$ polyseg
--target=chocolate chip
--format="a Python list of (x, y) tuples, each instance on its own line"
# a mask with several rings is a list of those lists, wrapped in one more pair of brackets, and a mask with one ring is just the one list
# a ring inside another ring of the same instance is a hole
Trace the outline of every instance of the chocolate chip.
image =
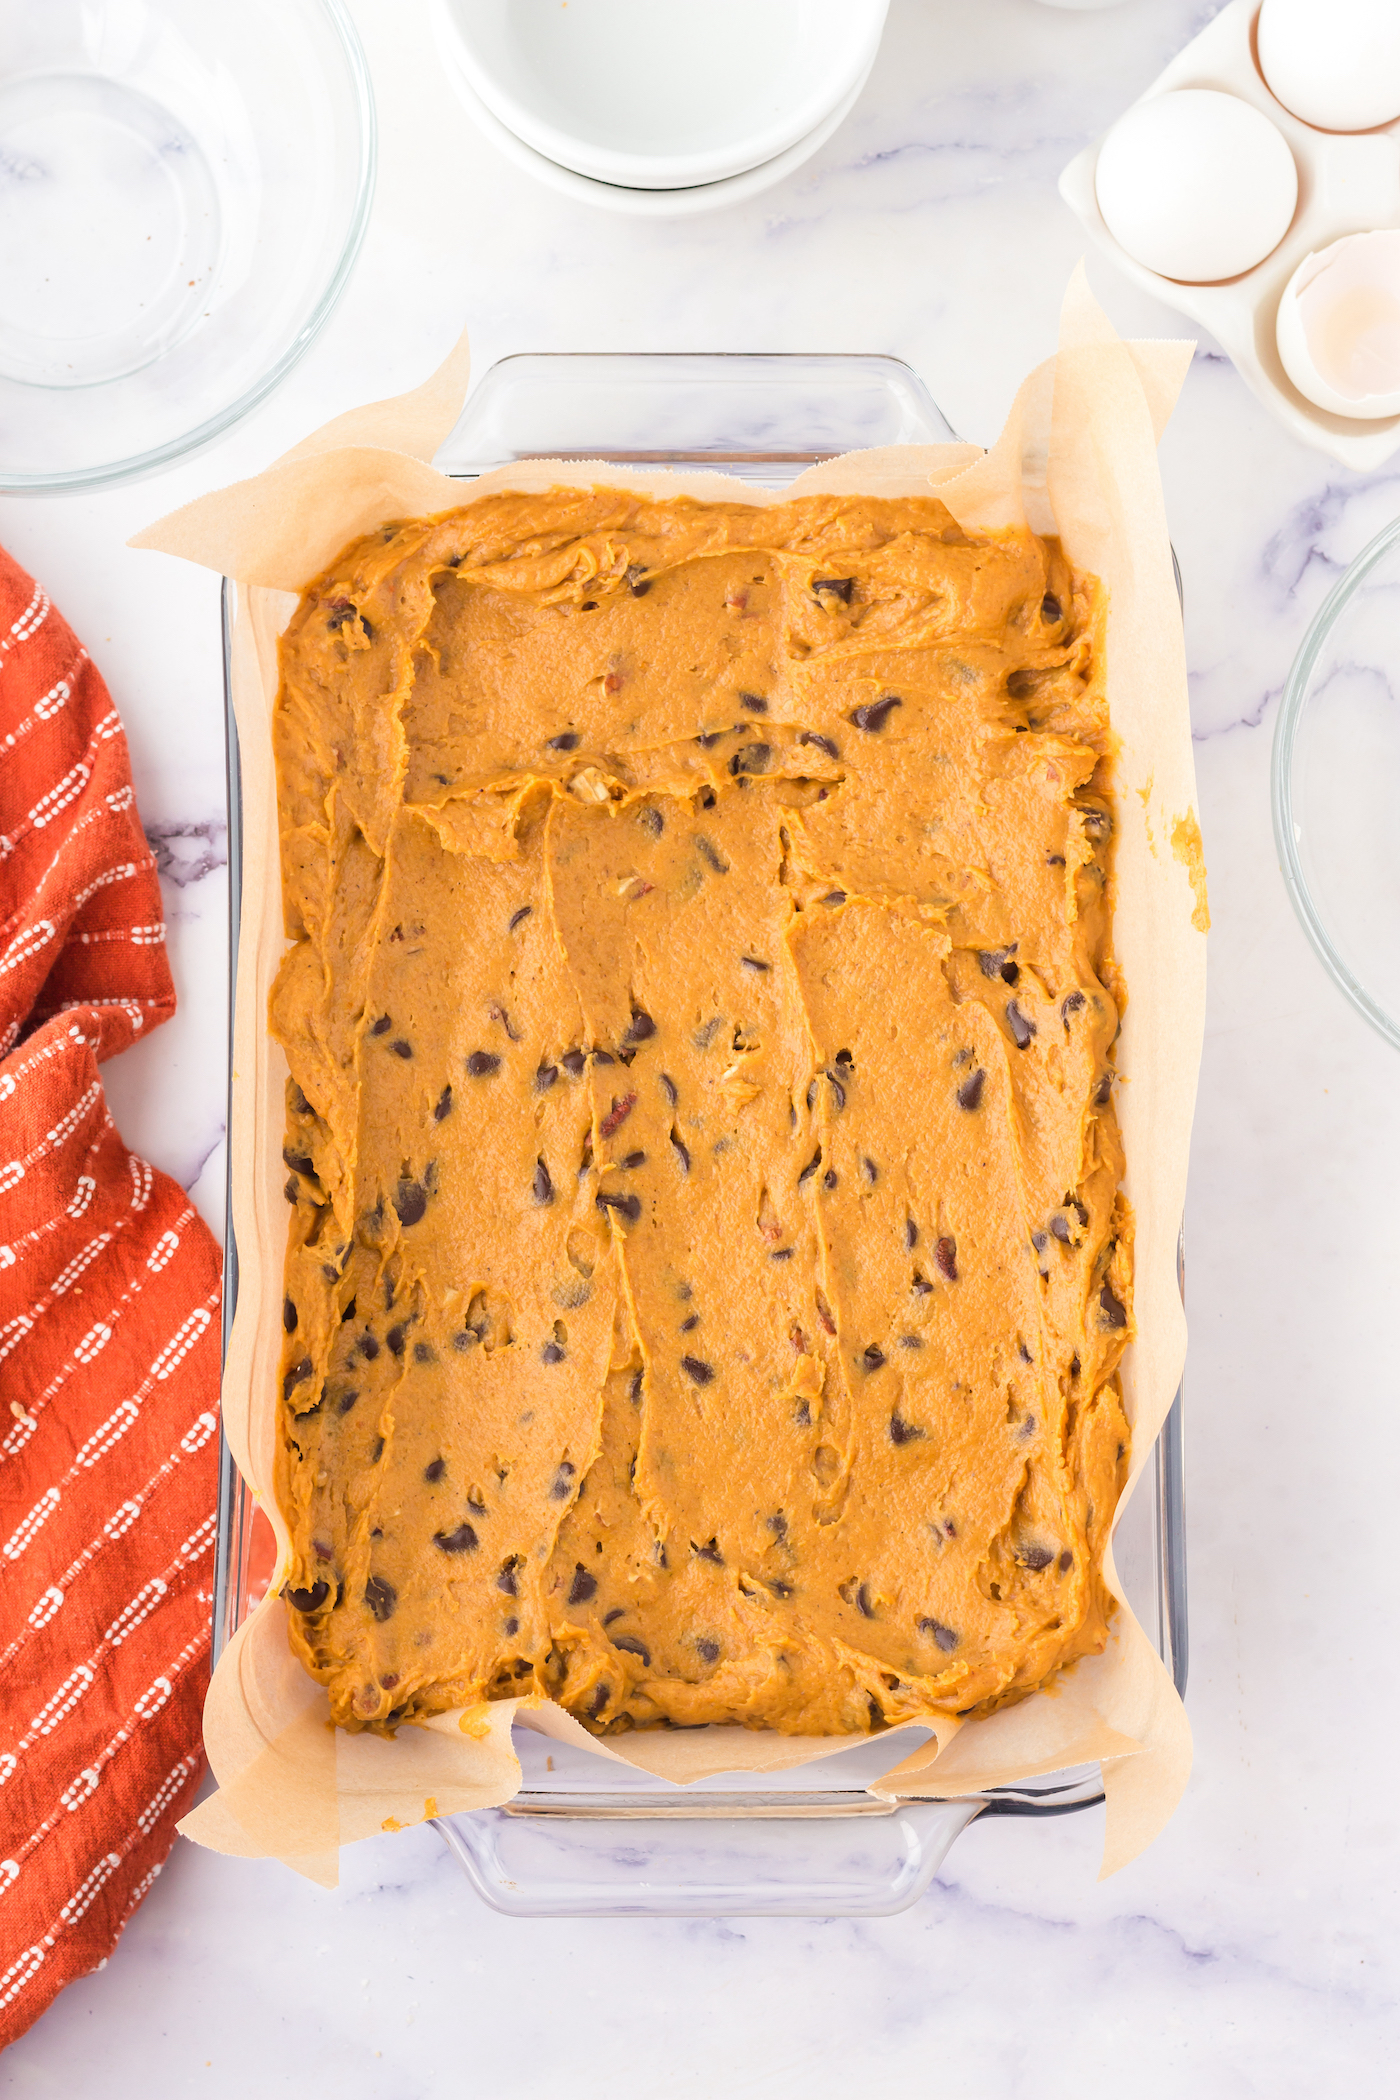
[(799, 744), (815, 747), (834, 760), (840, 759), (839, 746), (827, 736), (812, 731), (803, 731), (796, 740)]
[(574, 1573), (567, 1596), (567, 1604), (576, 1605), (588, 1602), (596, 1596), (598, 1586), (596, 1578), (585, 1567), (582, 1563), (576, 1563)]
[(708, 749), (720, 741), (727, 732), (723, 730), (717, 730), (712, 732), (700, 732), (697, 736), (696, 740), (702, 748)]
[(700, 1314), (692, 1314), (680, 1323), (679, 1332), (684, 1333), (692, 1331), (700, 1324)]
[(1046, 1568), (1055, 1556), (1052, 1549), (1040, 1546), (1031, 1546), (1023, 1549), (1019, 1557), (1023, 1565), (1030, 1571), (1039, 1572)]
[(792, 1247), (770, 1250), (769, 1259), (773, 1261), (786, 1261), (793, 1257), (795, 1251)]
[(554, 1065), (542, 1062), (534, 1075), (534, 1091), (539, 1092), (547, 1091), (556, 1083), (559, 1069)]
[(576, 1469), (569, 1461), (561, 1461), (550, 1489), (550, 1498), (559, 1501), (569, 1500), (573, 1492), (572, 1483), (576, 1475)]
[(667, 1098), (670, 1105), (674, 1108), (678, 1101), (678, 1092), (675, 1082), (664, 1072), (659, 1075), (659, 1083)]
[(1062, 1215), (1058, 1213), (1049, 1220), (1050, 1231), (1055, 1238), (1065, 1244), (1069, 1244), (1071, 1239), (1069, 1223)]
[(329, 1594), (329, 1584), (324, 1580), (318, 1580), (308, 1588), (288, 1588), (285, 1592), (286, 1598), (296, 1611), (304, 1615), (314, 1613), (323, 1606)]
[(452, 1089), (450, 1083), (443, 1090), (433, 1110), (434, 1120), (441, 1122), (451, 1111), (453, 1098)]
[(670, 1142), (682, 1172), (688, 1174), (691, 1166), (691, 1156), (689, 1150), (673, 1128), (670, 1134)]
[(379, 1353), (379, 1342), (373, 1334), (367, 1330), (358, 1338), (358, 1349), (366, 1361), (374, 1361)]
[(697, 1557), (718, 1565), (723, 1565), (723, 1556), (718, 1546), (717, 1537), (713, 1534), (709, 1540), (701, 1544), (692, 1541), (692, 1551)]
[(458, 1554), (477, 1550), (479, 1545), (478, 1534), (471, 1524), (464, 1521), (450, 1532), (434, 1532), (433, 1542), (443, 1553)]
[(373, 1576), (368, 1580), (364, 1593), (364, 1601), (377, 1621), (385, 1623), (392, 1615), (398, 1602), (396, 1589), (382, 1576)]
[(1047, 623), (1058, 624), (1063, 619), (1063, 611), (1059, 600), (1053, 593), (1047, 592), (1043, 597), (1041, 603), (1041, 616)]
[(309, 1178), (314, 1178), (316, 1173), (314, 1163), (308, 1156), (295, 1153), (289, 1148), (284, 1148), (283, 1155), (284, 1162), (296, 1172)]
[(649, 805), (638, 810), (638, 821), (652, 838), (659, 838), (664, 832), (664, 818), (660, 809)]
[(435, 1483), (443, 1478), (446, 1472), (446, 1460), (442, 1457), (438, 1457), (429, 1463), (424, 1470), (424, 1479), (431, 1483)]
[(825, 907), (834, 909), (844, 904), (847, 900), (847, 893), (839, 889), (834, 889), (823, 896), (820, 900)]
[(837, 1110), (845, 1109), (847, 1097), (845, 1086), (833, 1071), (827, 1071), (825, 1075), (832, 1089)]
[(289, 1369), (285, 1375), (283, 1383), (283, 1391), (284, 1399), (289, 1398), (293, 1389), (312, 1375), (312, 1362), (309, 1356), (303, 1358)]
[[(1077, 1379), (1081, 1373), (1081, 1361), (1076, 1353), (1071, 1359), (1070, 1368), (1070, 1375), (1072, 1379)], [(1031, 1360), (1027, 1353), (1026, 1361)]]
[(417, 1364), (425, 1366), (435, 1364), (438, 1360), (437, 1354), (430, 1343), (423, 1341), (415, 1343), (413, 1352), (414, 1360)]
[(1109, 1284), (1105, 1283), (1100, 1291), (1099, 1300), (1104, 1326), (1110, 1330), (1120, 1330), (1127, 1325), (1127, 1317), (1125, 1307), (1114, 1293)]
[(599, 1684), (594, 1692), (588, 1708), (590, 1718), (599, 1719), (608, 1704), (611, 1696), (611, 1688), (606, 1684)]
[(532, 1191), (533, 1199), (537, 1205), (544, 1206), (552, 1203), (554, 1196), (553, 1185), (547, 1168), (541, 1156), (537, 1161), (532, 1181)]
[(579, 746), (580, 738), (578, 734), (570, 731), (562, 733), (551, 738), (547, 741), (546, 748), (564, 753), (572, 752)]
[(907, 1422), (897, 1411), (890, 1417), (889, 1434), (892, 1442), (898, 1446), (921, 1438), (922, 1432), (915, 1426)]
[(708, 1665), (713, 1665), (718, 1659), (721, 1651), (719, 1642), (707, 1637), (697, 1637), (695, 1645), (701, 1660)]
[(1059, 1557), (1058, 1570), (1062, 1575), (1069, 1571), (1073, 1563), (1073, 1555), (1071, 1551), (1065, 1549)]
[(934, 1618), (921, 1618), (918, 1623), (920, 1634), (932, 1639), (943, 1653), (951, 1653), (959, 1643), (959, 1635), (951, 1629)]
[(457, 1332), (453, 1337), (453, 1347), (459, 1352), (465, 1352), (481, 1340), (480, 1334), (476, 1329), (469, 1327), (464, 1330)]
[(918, 1242), (919, 1234), (917, 1224), (911, 1219), (906, 1219), (905, 1232), (906, 1249), (912, 1251)]
[(496, 1589), (509, 1596), (518, 1596), (518, 1571), (524, 1564), (522, 1555), (511, 1555), (503, 1562), (495, 1579)]
[(741, 966), (752, 972), (759, 973), (768, 973), (771, 969), (771, 963), (749, 955), (742, 955), (741, 960)]
[(348, 1414), (353, 1408), (359, 1397), (358, 1389), (346, 1389), (339, 1397), (336, 1404), (338, 1413), (343, 1416)]
[(394, 1200), (394, 1206), (401, 1224), (406, 1228), (420, 1222), (425, 1213), (427, 1201), (427, 1191), (421, 1183), (409, 1180), (401, 1180), (398, 1184)]
[(631, 594), (635, 597), (640, 597), (646, 594), (651, 586), (651, 579), (647, 577), (646, 565), (634, 563), (627, 566), (624, 579)]
[(388, 1047), (396, 1055), (405, 1060), (411, 1059), (413, 1055), (412, 1045), (404, 1039), (400, 1038), (391, 1042)]
[(533, 909), (532, 905), (527, 904), (515, 910), (508, 922), (508, 932), (514, 932), (532, 913)]
[(290, 1297), (285, 1297), (284, 1301), (283, 1314), (284, 1330), (289, 1334), (295, 1331), (298, 1321), (297, 1309)]
[(638, 1150), (628, 1153), (621, 1162), (624, 1171), (635, 1171), (646, 1163), (647, 1156), (644, 1150)]
[(1100, 1079), (1093, 1092), (1092, 1097), (1093, 1105), (1102, 1106), (1107, 1105), (1111, 1097), (1112, 1089), (1112, 1073), (1105, 1073)]
[(370, 1463), (377, 1466), (383, 1455), (385, 1448), (385, 1439), (381, 1436), (374, 1441), (370, 1451)]
[(765, 715), (768, 711), (769, 705), (767, 698), (748, 692), (741, 691), (738, 696), (742, 705), (751, 712)]
[(634, 1373), (629, 1386), (629, 1397), (634, 1405), (640, 1405), (642, 1394), (644, 1378), (644, 1370), (640, 1368)]
[(651, 1016), (642, 1010), (633, 1008), (630, 1024), (623, 1039), (625, 1043), (640, 1043), (653, 1037), (656, 1032), (655, 1024)]
[(949, 1282), (959, 1280), (956, 1265), (956, 1242), (951, 1236), (942, 1236), (935, 1243), (935, 1261), (940, 1272)]
[(903, 705), (901, 699), (895, 695), (885, 694), (875, 701), (861, 705), (850, 713), (849, 719), (854, 725), (866, 732), (873, 733), (882, 731), (893, 711)]
[(714, 1378), (714, 1368), (709, 1363), (690, 1355), (686, 1355), (681, 1358), (681, 1367), (692, 1381), (699, 1386), (708, 1385)]
[(553, 1365), (565, 1360), (566, 1350), (556, 1341), (549, 1341), (542, 1345), (540, 1352), (540, 1360), (547, 1365)]
[(1000, 978), (1009, 986), (1014, 986), (1018, 981), (1020, 973), (1019, 966), (1013, 961), (1009, 960), (1001, 965)]
[(729, 865), (721, 856), (710, 841), (702, 834), (696, 833), (695, 838), (696, 848), (714, 872), (720, 874), (729, 872)]
[(823, 1176), (823, 1187), (828, 1191), (834, 1190), (838, 1184), (838, 1177), (834, 1169), (828, 1169)]
[(404, 1353), (406, 1338), (406, 1324), (400, 1323), (391, 1327), (386, 1334), (386, 1343), (392, 1354), (397, 1358), (401, 1358)]
[(828, 578), (812, 579), (811, 591), (820, 598), (828, 598), (847, 605), (851, 602), (855, 580), (852, 576), (845, 578)]
[(491, 1076), (499, 1069), (501, 1060), (498, 1055), (484, 1050), (476, 1050), (466, 1059), (466, 1068), (471, 1077), (480, 1078)]
[(1042, 1231), (1034, 1230), (1031, 1235), (1031, 1243), (1037, 1253), (1043, 1252), (1048, 1245), (1048, 1235)]
[(386, 1014), (376, 1019), (371, 1026), (369, 1033), (373, 1036), (381, 1036), (387, 1033), (392, 1025), (391, 1017)]
[(1013, 943), (1010, 947), (998, 950), (978, 951), (978, 959), (980, 970), (984, 977), (994, 980), (1002, 975), (1017, 944)]
[(644, 1667), (650, 1667), (651, 1659), (649, 1650), (641, 1640), (630, 1635), (610, 1636), (614, 1648), (634, 1655), (640, 1659)]
[(572, 1077), (578, 1078), (584, 1071), (586, 1059), (585, 1054), (581, 1049), (572, 1049), (564, 1053), (560, 1061), (567, 1073)]
[(874, 1343), (866, 1346), (861, 1355), (860, 1362), (862, 1366), (867, 1372), (876, 1370), (885, 1364), (886, 1358), (882, 1349)]
[(1007, 1023), (1017, 1047), (1024, 1050), (1037, 1032), (1035, 1024), (1022, 1011), (1016, 1001), (1012, 1000), (1008, 1004), (1006, 1010)]
[(874, 1186), (878, 1179), (878, 1170), (874, 1161), (867, 1156), (862, 1156), (860, 1163), (863, 1175), (868, 1185)]
[(595, 1199), (596, 1206), (605, 1210), (613, 1210), (619, 1212), (631, 1222), (635, 1223), (641, 1215), (641, 1201), (637, 1196), (609, 1190), (597, 1192)]
[(822, 1149), (818, 1147), (812, 1158), (801, 1171), (798, 1177), (798, 1186), (801, 1187), (816, 1171), (822, 1159)]
[[(589, 1054), (596, 1065), (614, 1065), (617, 1061), (610, 1052), (600, 1049), (594, 1049)], [(630, 1059), (625, 1060), (630, 1063)]]
[(920, 1350), (924, 1345), (922, 1339), (918, 1335), (907, 1333), (899, 1337), (899, 1346), (906, 1350)]
[(768, 771), (772, 757), (771, 747), (762, 741), (743, 746), (730, 760), (729, 771), (732, 776), (737, 777), (762, 775)]

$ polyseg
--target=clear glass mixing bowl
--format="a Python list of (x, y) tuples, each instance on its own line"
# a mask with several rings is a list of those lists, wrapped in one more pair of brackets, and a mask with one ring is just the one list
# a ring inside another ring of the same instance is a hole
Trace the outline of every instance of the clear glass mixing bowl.
[(1335, 586), (1308, 630), (1284, 689), (1273, 754), (1273, 804), (1275, 835), (1285, 884), (1305, 931), (1330, 974), (1361, 1014), (1395, 1047), (1400, 1048), (1400, 729), (1400, 522), (1398, 518), (1366, 547)]
[(0, 490), (20, 492), (97, 486), (160, 466), (216, 436), (269, 393), (312, 341), (343, 289), (362, 240), (373, 194), (375, 115), (364, 55), (341, 0), (0, 0)]

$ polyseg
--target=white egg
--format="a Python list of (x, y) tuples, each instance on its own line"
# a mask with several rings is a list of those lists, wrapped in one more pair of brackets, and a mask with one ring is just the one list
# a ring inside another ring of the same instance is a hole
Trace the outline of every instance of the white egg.
[(1400, 230), (1380, 230), (1341, 238), (1304, 259), (1291, 278), (1280, 303), (1276, 331), (1280, 357), (1294, 386), (1317, 406), (1353, 418), (1372, 420), (1400, 414)]
[(1266, 83), (1281, 104), (1306, 123), (1322, 129), (1344, 132), (1364, 130), (1400, 118), (1400, 4), (1395, 0), (1264, 0), (1257, 27), (1259, 63)]
[(1297, 199), (1297, 169), (1286, 140), (1269, 118), (1234, 95), (1209, 89), (1184, 89), (1153, 96), (1131, 107), (1109, 131), (1098, 153), (1095, 178), (1098, 206), (1113, 237), (1139, 263), (1165, 277), (1193, 283), (1217, 282), (1251, 270), (1276, 247), (1292, 221)]

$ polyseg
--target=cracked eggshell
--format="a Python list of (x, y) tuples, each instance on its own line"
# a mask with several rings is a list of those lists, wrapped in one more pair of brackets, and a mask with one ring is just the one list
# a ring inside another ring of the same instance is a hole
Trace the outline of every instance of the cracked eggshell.
[(1098, 153), (1094, 189), (1104, 222), (1121, 247), (1140, 264), (1162, 276), (1189, 283), (1213, 283), (1242, 274), (1264, 261), (1287, 232), (1297, 204), (1298, 176), (1292, 153), (1279, 128), (1259, 110), (1229, 92), (1190, 88), (1152, 96), (1130, 108), (1109, 131)]
[(1276, 330), (1280, 358), (1293, 385), (1314, 405), (1340, 415), (1372, 421), (1400, 414), (1400, 228), (1346, 236), (1307, 256), (1290, 279), (1280, 302)]

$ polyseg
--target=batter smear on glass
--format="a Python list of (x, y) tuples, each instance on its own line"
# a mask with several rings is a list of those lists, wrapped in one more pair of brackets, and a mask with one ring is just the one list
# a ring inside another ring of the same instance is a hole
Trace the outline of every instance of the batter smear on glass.
[(294, 1541), (287, 1590), (294, 1645), (346, 1727), (381, 1726), (508, 1695), (549, 1694), (594, 1731), (723, 1721), (796, 1733), (843, 1733), (1013, 1701), (1107, 1638), (1101, 1555), (1129, 1458), (1116, 1370), (1131, 1332), (1131, 1247), (1110, 1061), (1123, 996), (1110, 948), (1112, 793), (1099, 586), (1032, 534), (966, 535), (939, 501), (812, 496), (770, 507), (649, 499), (605, 488), (495, 497), (357, 541), (305, 593), (285, 635), (275, 725), (287, 935), (271, 1019), (288, 1057), (286, 1298), (279, 1495)]

